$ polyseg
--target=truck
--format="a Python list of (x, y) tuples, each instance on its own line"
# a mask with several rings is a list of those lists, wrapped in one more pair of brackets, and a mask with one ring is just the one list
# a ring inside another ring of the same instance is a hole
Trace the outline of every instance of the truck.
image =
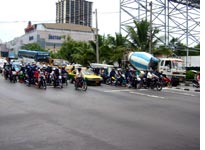
[(128, 61), (136, 70), (140, 71), (144, 71), (152, 69), (154, 70), (158, 69), (157, 70), (165, 75), (171, 79), (172, 79), (174, 85), (178, 85), (180, 83), (178, 82), (183, 82), (185, 80), (186, 72), (185, 68), (183, 64), (183, 60), (178, 58), (159, 58), (155, 57), (149, 53), (143, 52), (130, 52), (128, 55)]

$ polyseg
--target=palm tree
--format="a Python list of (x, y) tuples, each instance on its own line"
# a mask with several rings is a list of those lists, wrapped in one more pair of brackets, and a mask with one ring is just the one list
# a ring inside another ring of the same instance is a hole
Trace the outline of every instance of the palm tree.
[(120, 33), (115, 33), (115, 37), (114, 37), (110, 35), (109, 34), (107, 40), (109, 44), (109, 46), (111, 49), (111, 53), (112, 53), (111, 57), (112, 63), (116, 62), (116, 60), (121, 68), (121, 66), (123, 57), (125, 53), (128, 49), (129, 47), (129, 43), (127, 39), (127, 37), (125, 37)]
[[(134, 20), (134, 27), (130, 26), (127, 27), (128, 32), (128, 38), (129, 36), (131, 46), (136, 50), (143, 51), (147, 51), (147, 53), (149, 49), (149, 45), (150, 39), (149, 37), (150, 33), (150, 23), (146, 21), (148, 20), (143, 20), (140, 22), (136, 22), (138, 21)], [(156, 34), (159, 33), (159, 30), (155, 28), (152, 32), (152, 46), (154, 47), (157, 43), (157, 39), (155, 39)]]
[[(110, 61), (111, 54), (111, 50), (109, 46), (109, 41), (108, 43), (107, 39), (105, 35), (101, 36), (103, 35), (98, 35), (98, 39), (99, 51), (99, 61), (101, 62), (105, 62), (103, 61), (108, 62)], [(94, 51), (96, 57), (96, 43), (95, 41), (91, 41), (89, 42)]]

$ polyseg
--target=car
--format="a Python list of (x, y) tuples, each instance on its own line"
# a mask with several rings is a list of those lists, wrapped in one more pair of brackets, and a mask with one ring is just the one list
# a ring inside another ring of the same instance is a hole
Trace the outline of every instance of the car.
[[(95, 74), (91, 69), (87, 69), (82, 67), (82, 72), (84, 80), (86, 81), (88, 85), (101, 85), (102, 81), (103, 81), (102, 77)], [(78, 73), (78, 69), (74, 69), (76, 70), (71, 71), (68, 76), (68, 78), (70, 81), (70, 83), (73, 83), (75, 79), (76, 74)]]
[(95, 74), (92, 70), (88, 69), (82, 69), (82, 73), (84, 78), (87, 83), (87, 84), (92, 85), (101, 85), (101, 84), (103, 80), (103, 78), (102, 77)]

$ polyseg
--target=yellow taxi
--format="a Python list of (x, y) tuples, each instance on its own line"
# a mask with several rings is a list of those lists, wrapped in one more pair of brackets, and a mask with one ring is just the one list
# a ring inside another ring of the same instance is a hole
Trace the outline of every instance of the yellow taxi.
[(82, 73), (84, 78), (87, 83), (87, 84), (94, 85), (101, 85), (101, 84), (103, 80), (103, 78), (102, 77), (95, 74), (92, 70), (88, 69), (82, 69)]
[[(92, 70), (82, 67), (82, 72), (84, 80), (86, 81), (88, 85), (101, 85), (102, 81), (103, 81), (102, 77), (95, 74)], [(68, 77), (71, 83), (75, 82), (74, 81), (75, 76), (78, 72), (78, 70), (76, 69), (71, 71), (70, 70)]]

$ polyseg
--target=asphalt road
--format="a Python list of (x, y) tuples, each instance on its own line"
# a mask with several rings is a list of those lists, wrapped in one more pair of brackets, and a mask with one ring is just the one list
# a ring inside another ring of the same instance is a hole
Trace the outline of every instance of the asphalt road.
[(86, 92), (74, 89), (73, 85), (69, 83), (68, 87), (61, 89), (50, 87), (45, 90), (41, 90), (34, 87), (28, 87), (23, 84), (18, 83), (14, 84), (7, 81), (0, 77), (0, 150), (200, 150), (200, 93), (171, 88), (172, 89), (164, 89), (160, 92), (151, 90), (139, 90), (113, 87), (104, 85), (100, 86), (89, 86)]

